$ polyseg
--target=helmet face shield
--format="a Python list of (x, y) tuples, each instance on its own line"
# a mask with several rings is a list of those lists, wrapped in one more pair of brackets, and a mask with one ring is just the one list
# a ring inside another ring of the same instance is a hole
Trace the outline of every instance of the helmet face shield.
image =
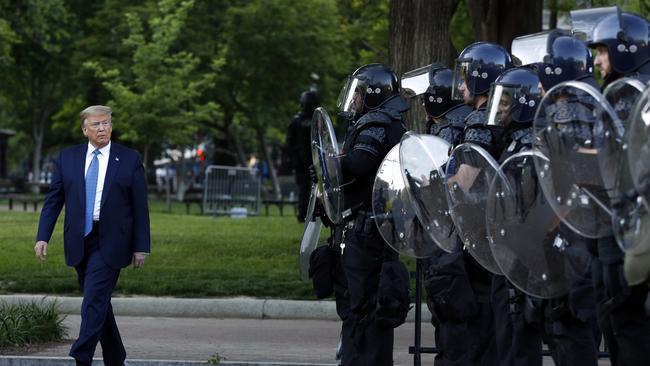
[(491, 89), (487, 107), (488, 121), (488, 125), (502, 126), (506, 126), (512, 122), (525, 122), (532, 117), (531, 110), (534, 112), (539, 95), (535, 98), (531, 97), (527, 91), (523, 90), (520, 85), (494, 84)]
[[(606, 17), (616, 13), (620, 18), (620, 10), (616, 5), (611, 7), (604, 7), (584, 9), (574, 10), (570, 11), (570, 15), (572, 27), (572, 32), (574, 36), (589, 44), (595, 41), (594, 36), (594, 30), (597, 24)], [(616, 32), (620, 29), (620, 25), (618, 28), (612, 31)]]
[(360, 113), (363, 104), (361, 98), (361, 80), (351, 76), (346, 79), (339, 95), (337, 102), (339, 113), (342, 117), (350, 119), (354, 117), (355, 114)]
[(550, 33), (549, 31), (518, 37), (513, 40), (511, 47), (511, 52), (513, 56), (518, 58), (521, 61), (522, 65), (528, 65), (543, 62), (548, 54), (548, 46)]
[(454, 100), (468, 102), (473, 96), (470, 91), (469, 84), (470, 83), (469, 76), (470, 72), (471, 60), (464, 60), (460, 59), (455, 62), (454, 75), (452, 85), (453, 86), (452, 93), (452, 99)]
[(403, 96), (407, 98), (412, 98), (416, 96), (421, 95), (426, 92), (430, 84), (429, 72), (431, 68), (431, 64), (423, 67), (404, 73), (401, 78), (401, 91)]

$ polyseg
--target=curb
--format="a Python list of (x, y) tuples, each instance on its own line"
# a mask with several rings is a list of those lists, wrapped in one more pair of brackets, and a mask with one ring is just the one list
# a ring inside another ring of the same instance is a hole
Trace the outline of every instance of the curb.
[[(68, 357), (40, 357), (18, 356), (0, 356), (0, 366), (68, 366), (74, 365), (74, 360)], [(160, 360), (130, 360), (126, 359), (125, 365), (132, 366), (182, 366), (209, 365), (208, 361)], [(297, 363), (277, 362), (252, 362), (230, 361), (221, 361), (216, 365), (233, 366), (336, 366), (336, 364)], [(101, 359), (93, 359), (93, 365), (105, 365)]]
[[(171, 317), (259, 319), (302, 319), (339, 321), (335, 301), (310, 301), (248, 298), (244, 297), (215, 299), (190, 299), (159, 297), (113, 297), (111, 301), (115, 315), (122, 316)], [(15, 294), (13, 295), (0, 295), (0, 303), (6, 303), (12, 305), (20, 303), (43, 302), (47, 303), (56, 302), (60, 312), (66, 314), (80, 314), (82, 297), (72, 297), (41, 295)], [(429, 322), (430, 314), (424, 304), (422, 322)], [(413, 305), (407, 317), (407, 322), (414, 322), (415, 307)]]

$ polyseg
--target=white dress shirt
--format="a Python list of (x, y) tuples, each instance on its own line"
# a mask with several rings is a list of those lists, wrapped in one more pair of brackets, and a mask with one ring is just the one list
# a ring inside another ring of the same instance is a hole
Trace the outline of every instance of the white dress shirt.
[[(101, 201), (104, 184), (110, 153), (111, 141), (108, 144), (99, 150), (100, 154), (97, 155), (99, 163), (98, 178), (95, 199), (93, 217), (93, 221), (99, 221), (100, 217), (100, 213)], [(93, 159), (93, 152), (97, 149), (89, 142), (86, 156), (84, 178)]]

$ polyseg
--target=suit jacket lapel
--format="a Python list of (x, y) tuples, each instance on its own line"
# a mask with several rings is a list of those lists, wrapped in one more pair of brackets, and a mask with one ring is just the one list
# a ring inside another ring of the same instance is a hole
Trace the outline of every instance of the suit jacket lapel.
[(109, 155), (107, 170), (104, 183), (100, 208), (104, 204), (109, 194), (117, 171), (119, 166), (119, 155), (120, 151), (119, 146), (114, 143), (111, 143), (111, 147)]
[(87, 142), (86, 144), (80, 145), (78, 150), (77, 157), (73, 170), (77, 180), (80, 182), (80, 189), (78, 189), (78, 194), (79, 202), (85, 210), (85, 193), (85, 165), (87, 150)]

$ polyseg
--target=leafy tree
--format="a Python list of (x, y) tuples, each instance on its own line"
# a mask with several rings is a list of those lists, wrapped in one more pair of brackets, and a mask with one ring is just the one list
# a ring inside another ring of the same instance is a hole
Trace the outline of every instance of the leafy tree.
[(198, 60), (192, 53), (174, 48), (188, 18), (188, 14), (194, 3), (193, 1), (171, 0), (160, 0), (155, 14), (145, 23), (136, 13), (125, 13), (130, 34), (123, 40), (123, 45), (129, 52), (131, 57), (125, 71), (115, 68), (108, 68), (98, 60), (86, 62), (85, 67), (94, 70), (113, 99), (108, 103), (114, 106), (116, 116), (114, 122), (121, 133), (121, 138), (134, 144), (144, 151), (145, 161), (149, 162), (148, 153), (152, 146), (165, 142), (176, 143), (187, 143), (196, 129), (196, 123), (218, 107), (213, 103), (197, 104), (197, 100), (205, 89), (212, 86), (214, 74), (207, 74), (196, 77), (193, 73), (198, 64)]
[(40, 1), (36, 0), (23, 1), (9, 1), (0, 3), (0, 13), (4, 14), (11, 29), (11, 33), (15, 40), (11, 47), (11, 54), (15, 62), (7, 63), (0, 63), (0, 92), (8, 110), (14, 127), (22, 133), (30, 136), (34, 146), (32, 155), (34, 176), (40, 175), (40, 165), (42, 150), (51, 122), (52, 115), (60, 108), (70, 91), (68, 76), (71, 70), (69, 56), (71, 52), (73, 35), (76, 28), (75, 20), (63, 0)]
[(220, 99), (225, 109), (235, 107), (231, 117), (254, 131), (262, 154), (270, 167), (275, 193), (279, 195), (280, 191), (269, 149), (268, 138), (274, 136), (280, 138), (289, 118), (294, 113), (298, 94), (314, 82), (313, 74), (318, 76), (318, 86), (323, 100), (332, 100), (339, 86), (339, 77), (348, 71), (345, 42), (338, 32), (338, 13), (334, 3), (326, 0), (313, 0), (301, 2), (286, 0), (265, 1), (255, 0), (244, 5), (231, 7), (222, 31), (226, 39), (218, 51), (224, 58), (223, 72), (217, 77), (217, 84), (222, 91)]

